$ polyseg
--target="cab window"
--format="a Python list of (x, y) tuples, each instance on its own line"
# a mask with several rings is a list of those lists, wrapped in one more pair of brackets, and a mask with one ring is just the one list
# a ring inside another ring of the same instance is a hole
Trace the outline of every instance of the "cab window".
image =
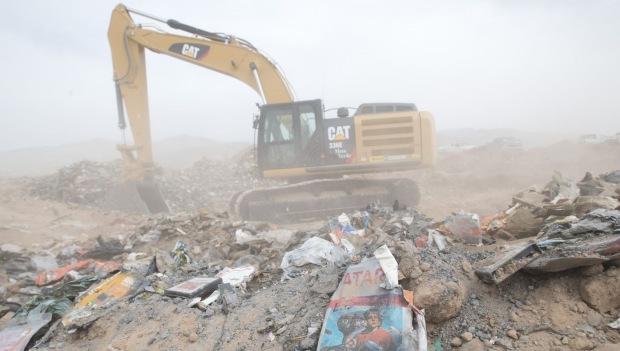
[(316, 115), (314, 110), (312, 106), (306, 105), (302, 105), (300, 108), (300, 117), (302, 149), (305, 149), (311, 137), (316, 130)]
[(265, 127), (264, 142), (269, 143), (274, 143), (293, 140), (293, 126), (292, 109), (275, 109), (268, 111), (265, 123)]

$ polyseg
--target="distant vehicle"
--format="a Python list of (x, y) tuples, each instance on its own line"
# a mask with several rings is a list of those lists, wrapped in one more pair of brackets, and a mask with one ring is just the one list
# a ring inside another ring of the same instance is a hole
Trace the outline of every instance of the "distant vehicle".
[(587, 134), (580, 136), (579, 140), (581, 143), (592, 144), (599, 144), (605, 142), (608, 138), (602, 135), (598, 134)]
[(606, 139), (606, 143), (615, 145), (620, 144), (620, 132), (619, 132), (614, 135)]
[(475, 148), (475, 146), (465, 143), (461, 141), (457, 141), (448, 145), (439, 147), (439, 152), (442, 153), (449, 153), (460, 152), (470, 150)]
[(521, 149), (522, 148), (522, 144), (521, 140), (515, 137), (499, 137), (494, 139), (485, 146), (489, 147), (494, 148), (517, 149)]

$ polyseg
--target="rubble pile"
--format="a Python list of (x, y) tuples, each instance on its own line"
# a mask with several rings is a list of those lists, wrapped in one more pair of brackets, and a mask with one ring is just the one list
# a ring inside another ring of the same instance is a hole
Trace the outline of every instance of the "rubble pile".
[[(238, 192), (251, 188), (265, 187), (282, 184), (282, 181), (264, 179), (258, 176), (252, 151), (243, 153), (233, 165), (204, 158), (196, 162), (189, 169), (179, 170), (159, 169), (158, 182), (161, 192), (171, 209), (176, 212), (192, 212), (201, 209), (213, 212), (226, 211), (229, 205), (228, 201)], [(82, 161), (64, 167), (54, 174), (30, 179), (31, 196), (40, 199), (85, 206), (104, 207), (106, 195), (111, 187), (119, 181), (123, 164), (119, 161), (105, 162)]]
[(225, 163), (204, 158), (193, 164), (190, 168), (179, 171), (165, 171), (160, 178), (160, 187), (162, 194), (173, 211), (180, 211), (191, 212), (200, 209), (205, 209), (209, 211), (221, 211), (228, 208), (230, 199), (237, 193), (244, 190), (282, 184), (282, 181), (270, 180), (259, 177), (257, 172), (252, 149), (230, 163)]
[[(620, 343), (618, 331), (606, 325), (618, 318), (620, 303), (617, 287), (620, 277), (617, 247), (620, 231), (618, 210), (601, 207), (607, 202), (595, 202), (600, 207), (578, 218), (563, 205), (564, 217), (549, 213), (559, 204), (577, 204), (580, 197), (560, 199), (561, 188), (572, 184), (557, 173), (543, 191), (528, 190), (515, 195), (511, 209), (503, 216), (473, 228), (466, 212), (455, 213), (453, 217), (437, 222), (412, 209), (397, 209), (373, 203), (363, 210), (333, 218), (314, 231), (280, 229), (269, 223), (236, 222), (224, 214), (181, 214), (151, 217), (147, 223), (115, 239), (99, 239), (87, 246), (52, 247), (36, 253), (25, 250), (1, 251), (3, 313), (29, 325), (51, 313), (47, 336), (37, 340), (38, 349), (92, 349), (92, 339), (112, 350), (126, 349), (133, 343), (160, 349), (256, 349), (316, 350), (326, 306), (348, 267), (371, 258), (384, 245), (398, 264), (398, 285), (413, 292), (413, 304), (424, 311), (429, 344), (449, 349), (495, 349), (500, 350), (566, 347), (571, 350), (593, 349), (597, 346)], [(537, 234), (526, 237), (525, 245), (516, 236), (518, 225), (508, 226), (519, 207), (543, 219)], [(560, 259), (579, 258), (579, 264), (557, 264), (536, 273), (568, 271), (582, 266), (581, 275), (567, 273), (558, 277), (518, 274), (538, 259)], [(576, 304), (569, 306), (560, 296), (541, 296), (550, 279), (580, 286)], [(200, 276), (212, 283), (208, 294), (170, 294), (170, 290)], [(499, 262), (504, 269), (514, 258), (524, 262), (507, 274), (488, 277), (483, 269)], [(558, 320), (564, 307), (576, 323), (568, 328)], [(98, 291), (118, 291), (123, 281), (127, 287), (115, 296), (97, 297)], [(517, 255), (538, 242), (540, 248), (525, 252), (533, 257)], [(574, 245), (586, 245), (588, 249), (576, 250)], [(597, 178), (605, 188), (610, 183)], [(478, 238), (474, 244), (467, 235)], [(545, 304), (558, 304), (554, 310)], [(99, 300), (100, 308), (91, 307)], [(608, 235), (612, 240), (599, 240)], [(595, 257), (599, 261), (583, 261)]]
[[(620, 170), (594, 176), (588, 172), (579, 183), (565, 178), (557, 171), (543, 188), (531, 187), (517, 193), (506, 202), (507, 211), (488, 217), (461, 210), (437, 221), (416, 210), (371, 203), (365, 208), (329, 219), (313, 227), (239, 221), (226, 213), (227, 199), (237, 191), (266, 185), (254, 175), (252, 155), (247, 153), (233, 167), (203, 159), (189, 169), (178, 172), (163, 171), (161, 189), (174, 211), (170, 214), (149, 216), (146, 222), (114, 236), (92, 238), (92, 242), (56, 242), (36, 250), (7, 244), (0, 246), (0, 348), (51, 350), (334, 350), (390, 349), (387, 338), (401, 342), (415, 333), (414, 342), (403, 350), (615, 350), (620, 344)], [(53, 176), (36, 179), (31, 184), (35, 196), (49, 200), (98, 206), (100, 190), (119, 174), (108, 165), (85, 162), (66, 167)], [(385, 330), (381, 343), (368, 344), (362, 335), (370, 323), (356, 299), (377, 308)], [(394, 301), (412, 320), (413, 332), (390, 315)], [(365, 284), (375, 284), (371, 289), (391, 298), (363, 298)], [(377, 259), (382, 269), (372, 269), (372, 273), (350, 272), (352, 268), (375, 264)], [(354, 296), (348, 286), (359, 286)]]
[(116, 181), (121, 173), (122, 165), (121, 161), (105, 162), (82, 161), (63, 167), (54, 174), (35, 178), (30, 181), (31, 195), (36, 198), (64, 203), (70, 203), (82, 205), (101, 206), (105, 199), (106, 194)]

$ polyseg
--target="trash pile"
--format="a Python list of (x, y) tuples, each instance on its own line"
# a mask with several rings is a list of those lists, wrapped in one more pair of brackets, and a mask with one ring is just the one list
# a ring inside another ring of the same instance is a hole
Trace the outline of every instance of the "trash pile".
[[(557, 173), (542, 190), (531, 188), (515, 195), (508, 210), (499, 216), (483, 217), (461, 210), (438, 222), (417, 211), (373, 203), (362, 209), (326, 220), (319, 229), (291, 230), (272, 223), (235, 221), (224, 212), (202, 211), (153, 216), (147, 223), (113, 238), (99, 237), (87, 244), (59, 244), (34, 252), (5, 243), (0, 249), (0, 349), (127, 350), (155, 349), (166, 350), (474, 350), (550, 349), (565, 350), (610, 350), (620, 344), (618, 328), (620, 313), (620, 192), (620, 170), (593, 177), (590, 173), (576, 184)], [(249, 176), (239, 184), (250, 187), (254, 179)], [(195, 167), (220, 167), (216, 164), (205, 162)], [(193, 186), (190, 172), (182, 183)]]
[(66, 166), (60, 169), (54, 174), (35, 178), (30, 181), (31, 195), (36, 198), (64, 203), (69, 203), (81, 205), (88, 205), (98, 207), (102, 206), (108, 191), (121, 174), (122, 162), (118, 160), (111, 162), (104, 162), (82, 161)]
[[(230, 199), (238, 192), (257, 187), (265, 187), (282, 184), (281, 181), (265, 179), (258, 177), (252, 152), (247, 152), (231, 167), (229, 163), (204, 158), (196, 162), (190, 168), (182, 170), (158, 169), (158, 183), (162, 194), (172, 211), (192, 212), (201, 209), (208, 211), (222, 211), (228, 208)], [(104, 208), (106, 194), (119, 181), (122, 170), (122, 161), (103, 162), (81, 161), (64, 167), (52, 175), (37, 177), (30, 180), (31, 194), (34, 198), (84, 206)]]
[(485, 282), (499, 283), (521, 269), (534, 273), (551, 273), (583, 266), (587, 266), (620, 259), (620, 192), (620, 171), (605, 173), (595, 180), (589, 172), (582, 181), (576, 183), (564, 178), (557, 171), (550, 183), (541, 191), (530, 189), (513, 196), (513, 205), (503, 216), (486, 219), (486, 233), (489, 239), (500, 241), (508, 240), (508, 244), (503, 247), (501, 255), (494, 263), (475, 272)]

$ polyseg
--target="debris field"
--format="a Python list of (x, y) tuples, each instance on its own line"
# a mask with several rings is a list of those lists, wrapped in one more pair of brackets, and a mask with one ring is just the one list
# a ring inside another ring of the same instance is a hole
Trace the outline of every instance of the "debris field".
[[(345, 285), (368, 283), (395, 296), (411, 294), (408, 325), (391, 334), (404, 350), (614, 350), (620, 348), (620, 151), (616, 145), (584, 145), (561, 143), (533, 150), (470, 150), (444, 157), (434, 169), (408, 173), (421, 187), (422, 199), (419, 208), (372, 202), (356, 211), (304, 223), (245, 222), (230, 215), (227, 202), (237, 191), (280, 184), (256, 177), (251, 154), (241, 153), (232, 165), (203, 159), (184, 171), (161, 170), (160, 187), (173, 212), (154, 215), (125, 214), (105, 208), (104, 196), (120, 174), (120, 164), (79, 161), (47, 176), (0, 179), (0, 350), (362, 350), (360, 331), (368, 323), (356, 308), (340, 313), (336, 307), (347, 299)], [(373, 264), (381, 262), (381, 276), (352, 275), (350, 269)], [(414, 326), (416, 345), (405, 345), (406, 327)], [(331, 316), (341, 316), (336, 325)], [(375, 349), (391, 349), (374, 344)], [(394, 260), (395, 266), (383, 265)]]

